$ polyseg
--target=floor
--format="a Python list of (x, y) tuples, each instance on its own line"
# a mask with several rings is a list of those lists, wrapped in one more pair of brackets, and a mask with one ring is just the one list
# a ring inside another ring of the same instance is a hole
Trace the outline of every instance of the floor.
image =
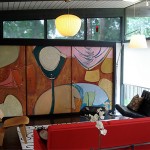
[[(51, 116), (53, 115), (36, 116), (28, 116), (30, 120), (29, 124), (27, 125), (42, 125), (62, 123), (79, 122), (84, 121), (88, 121), (87, 117), (81, 116), (78, 114), (61, 114), (63, 115), (59, 115)], [(8, 128), (5, 133), (3, 144), (4, 145), (0, 147), (0, 150), (21, 150), (21, 146), (17, 132), (17, 127), (10, 127), (12, 128)], [(2, 122), (1, 121), (0, 126), (2, 126)]]

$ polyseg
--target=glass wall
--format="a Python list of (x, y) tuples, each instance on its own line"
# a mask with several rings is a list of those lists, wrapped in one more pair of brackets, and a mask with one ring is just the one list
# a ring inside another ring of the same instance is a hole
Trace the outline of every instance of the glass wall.
[(125, 15), (126, 13), (125, 20), (125, 40), (130, 40), (130, 37), (134, 34), (143, 34), (145, 35), (147, 39), (148, 47), (147, 49), (137, 49), (139, 48), (134, 49), (128, 48), (128, 43), (125, 43), (122, 66), (123, 69), (121, 73), (122, 73), (121, 86), (121, 102), (123, 105), (127, 105), (136, 94), (139, 94), (140, 97), (144, 89), (150, 91), (150, 79), (149, 81), (150, 72), (149, 68), (150, 60), (149, 58), (150, 54), (149, 47), (150, 49), (150, 43), (148, 42), (148, 38), (150, 38), (150, 18), (149, 7), (145, 5), (147, 4), (143, 1), (125, 9)]
[(133, 32), (134, 33), (140, 33), (145, 35), (147, 39), (148, 38), (150, 37), (150, 17), (127, 17), (126, 20), (126, 31), (127, 37), (126, 35), (126, 40), (129, 40), (132, 34), (129, 34)]
[(134, 34), (138, 33), (143, 34), (148, 38), (150, 37), (150, 17), (149, 8), (144, 1), (142, 2), (141, 2), (137, 4), (130, 7), (126, 8), (126, 12), (125, 25), (125, 33), (126, 37), (125, 35), (126, 40), (129, 40), (132, 34)]

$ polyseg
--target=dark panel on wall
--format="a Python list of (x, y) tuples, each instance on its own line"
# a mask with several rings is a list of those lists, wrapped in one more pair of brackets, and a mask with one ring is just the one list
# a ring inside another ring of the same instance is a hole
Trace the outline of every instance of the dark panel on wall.
[[(61, 9), (56, 9), (54, 10), (27, 10), (9, 11), (10, 10), (3, 12), (5, 11), (1, 11), (0, 14), (0, 20), (18, 20), (35, 19), (55, 19), (56, 17), (65, 13), (68, 13), (68, 11), (67, 9), (59, 10)], [(102, 9), (75, 9), (69, 10), (69, 12), (74, 14), (77, 15), (82, 18), (91, 17), (123, 17), (124, 15), (124, 9), (119, 8), (115, 9), (111, 8), (108, 9), (106, 8)]]
[(57, 45), (62, 46), (83, 46), (85, 45), (90, 46), (94, 46), (98, 45), (102, 47), (108, 46), (109, 47), (113, 47), (115, 44), (115, 42), (109, 42), (99, 41), (95, 41), (79, 40), (55, 40), (57, 39), (53, 40), (47, 39), (42, 40), (38, 39), (0, 39), (0, 45), (28, 45), (26, 46), (30, 45), (45, 46), (49, 45), (53, 46)]

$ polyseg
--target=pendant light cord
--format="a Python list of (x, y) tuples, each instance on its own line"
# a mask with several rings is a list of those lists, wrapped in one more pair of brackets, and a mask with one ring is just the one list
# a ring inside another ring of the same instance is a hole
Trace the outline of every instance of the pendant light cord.
[(68, 15), (69, 13), (69, 3), (68, 2), (72, 1), (70, 0), (63, 0), (68, 3)]
[(68, 6), (68, 15), (69, 13), (69, 4)]
[(134, 5), (134, 20), (135, 18), (135, 3)]

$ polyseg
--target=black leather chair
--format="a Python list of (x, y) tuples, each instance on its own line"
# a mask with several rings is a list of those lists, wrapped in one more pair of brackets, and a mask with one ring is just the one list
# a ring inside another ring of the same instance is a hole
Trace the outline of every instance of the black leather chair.
[(131, 110), (126, 107), (128, 106), (121, 106), (120, 104), (116, 104), (115, 107), (118, 112), (122, 115), (127, 117), (136, 118), (146, 117), (146, 116), (137, 112)]
[(124, 116), (130, 117), (133, 118), (149, 117), (150, 117), (150, 92), (145, 90), (143, 90), (141, 97), (143, 97), (143, 99), (142, 103), (139, 108), (138, 111), (134, 111), (130, 109), (126, 106), (121, 106), (123, 105), (117, 104), (115, 106), (116, 110)]

